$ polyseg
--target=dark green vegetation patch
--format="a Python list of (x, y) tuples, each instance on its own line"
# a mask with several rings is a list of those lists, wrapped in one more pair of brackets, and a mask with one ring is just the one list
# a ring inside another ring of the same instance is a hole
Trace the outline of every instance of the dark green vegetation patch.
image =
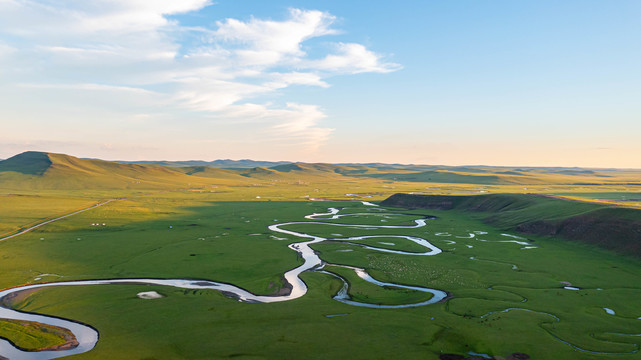
[(22, 153), (0, 162), (0, 172), (6, 172), (10, 171), (30, 175), (42, 175), (49, 168), (52, 163), (47, 153), (37, 152), (30, 151)]

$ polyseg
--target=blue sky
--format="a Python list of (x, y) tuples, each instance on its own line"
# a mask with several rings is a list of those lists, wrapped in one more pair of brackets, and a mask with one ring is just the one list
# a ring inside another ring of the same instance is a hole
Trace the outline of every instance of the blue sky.
[(400, 1), (283, 1), (131, 0), (60, 1), (0, 0), (0, 159), (29, 149), (108, 159), (192, 159), (243, 158), (302, 161), (620, 167), (641, 168), (641, 41), (641, 1)]

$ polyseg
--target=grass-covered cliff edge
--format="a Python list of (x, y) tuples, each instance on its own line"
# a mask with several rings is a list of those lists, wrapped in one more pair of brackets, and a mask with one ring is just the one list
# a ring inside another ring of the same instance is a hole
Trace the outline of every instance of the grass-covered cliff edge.
[(493, 226), (522, 233), (546, 236), (555, 236), (568, 240), (580, 241), (625, 254), (641, 257), (641, 210), (591, 203), (575, 201), (533, 194), (497, 194), (465, 196), (417, 195), (398, 193), (383, 201), (382, 205), (414, 209), (418, 208), (446, 210), (454, 209), (474, 213), (476, 217)]

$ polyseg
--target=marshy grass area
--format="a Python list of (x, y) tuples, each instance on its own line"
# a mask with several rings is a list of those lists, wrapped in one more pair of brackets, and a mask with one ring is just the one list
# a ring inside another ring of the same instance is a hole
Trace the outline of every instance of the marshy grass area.
[(432, 294), (411, 289), (407, 289), (388, 286), (379, 286), (368, 282), (360, 278), (353, 269), (343, 267), (334, 265), (327, 265), (324, 270), (337, 275), (344, 279), (348, 283), (349, 287), (347, 293), (353, 301), (370, 304), (379, 305), (391, 305), (412, 304), (422, 302), (432, 298)]

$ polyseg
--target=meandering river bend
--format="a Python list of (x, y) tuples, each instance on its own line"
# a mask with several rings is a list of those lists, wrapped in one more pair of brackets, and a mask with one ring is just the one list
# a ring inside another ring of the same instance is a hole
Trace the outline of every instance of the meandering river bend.
[[(414, 220), (415, 225), (357, 225), (312, 221), (338, 219), (345, 216), (353, 216), (374, 215), (370, 212), (360, 213), (340, 214), (341, 209), (330, 207), (326, 213), (315, 213), (305, 217), (308, 221), (279, 223), (267, 227), (272, 231), (306, 240), (290, 244), (289, 248), (299, 253), (305, 263), (284, 273), (284, 277), (291, 287), (290, 293), (286, 295), (274, 296), (257, 295), (231, 284), (204, 280), (174, 279), (112, 279), (57, 282), (26, 285), (0, 291), (0, 299), (22, 291), (51, 287), (120, 284), (144, 284), (170, 286), (186, 289), (209, 289), (223, 292), (243, 302), (255, 302), (266, 303), (292, 300), (304, 296), (307, 291), (307, 286), (300, 277), (301, 273), (312, 270), (339, 276), (321, 270), (326, 264), (314, 251), (310, 245), (331, 239), (310, 234), (283, 229), (289, 225), (317, 223), (327, 226), (357, 228), (386, 229), (418, 228), (426, 225), (427, 218)], [(75, 336), (79, 345), (73, 349), (32, 352), (23, 351), (15, 347), (8, 341), (0, 339), (0, 355), (10, 359), (41, 360), (58, 358), (90, 351), (96, 344), (99, 336), (98, 331), (90, 326), (73, 321), (49, 316), (23, 312), (11, 309), (0, 307), (0, 318), (8, 319), (32, 321), (69, 329)], [(365, 269), (351, 267), (360, 278), (376, 285), (421, 291), (434, 295), (429, 300), (417, 303), (396, 305), (378, 305), (353, 301), (347, 294), (348, 284), (343, 278), (344, 285), (334, 299), (350, 305), (374, 308), (399, 308), (429, 305), (443, 300), (446, 296), (445, 291), (421, 287), (381, 282), (370, 276)], [(425, 252), (418, 253), (395, 250), (354, 243), (370, 250), (416, 256), (430, 256), (440, 254), (441, 250), (426, 240), (418, 237), (395, 235), (370, 235), (344, 238), (331, 238), (332, 241), (343, 241), (351, 243), (370, 238), (382, 237), (389, 238), (402, 238), (413, 242), (426, 248)], [(381, 208), (377, 208), (376, 215), (399, 215), (386, 212)], [(362, 201), (363, 206), (374, 208), (375, 204)]]

